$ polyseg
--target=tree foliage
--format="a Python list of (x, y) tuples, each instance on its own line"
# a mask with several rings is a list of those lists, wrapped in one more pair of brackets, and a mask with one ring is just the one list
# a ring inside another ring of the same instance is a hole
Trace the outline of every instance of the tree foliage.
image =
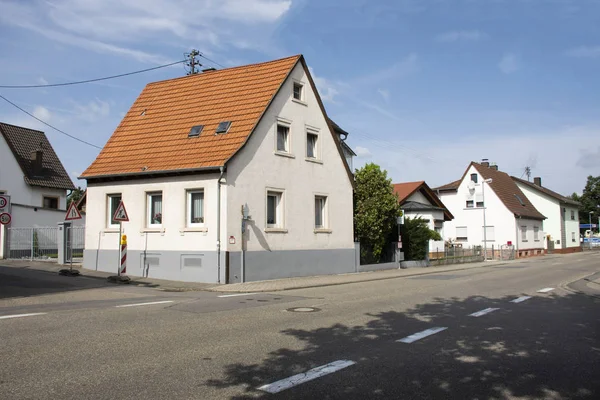
[(442, 239), (439, 233), (433, 230), (429, 229), (427, 221), (419, 217), (417, 218), (410, 218), (406, 217), (402, 229), (403, 248), (405, 252), (405, 256), (407, 260), (425, 260), (428, 252), (428, 244), (429, 240), (442, 240)]
[(580, 223), (589, 223), (589, 214), (592, 210), (594, 214), (593, 218), (595, 221), (598, 217), (600, 212), (599, 205), (600, 207), (600, 176), (595, 177), (590, 175), (588, 176), (586, 184), (583, 190), (583, 193), (580, 197), (576, 192), (570, 197), (574, 200), (580, 202), (582, 206), (579, 213), (580, 219)]
[(78, 187), (78, 188), (72, 191), (67, 197), (67, 206), (72, 202), (73, 202), (77, 203), (81, 198), (82, 197), (85, 190), (84, 190), (80, 187)]
[(393, 230), (397, 224), (397, 218), (400, 214), (398, 196), (394, 193), (391, 181), (387, 176), (387, 172), (374, 163), (370, 163), (355, 172), (355, 205), (354, 222), (356, 235), (361, 244), (361, 248), (370, 249), (372, 253), (373, 262), (379, 262), (385, 247)]

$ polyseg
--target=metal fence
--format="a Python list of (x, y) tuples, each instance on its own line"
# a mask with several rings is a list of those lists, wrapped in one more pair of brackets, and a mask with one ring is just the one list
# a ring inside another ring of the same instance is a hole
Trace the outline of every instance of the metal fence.
[[(484, 257), (484, 251), (483, 246), (464, 247), (462, 246), (450, 246), (448, 247), (431, 249), (429, 256), (431, 260), (465, 259), (467, 258)], [(499, 246), (491, 245), (485, 249), (485, 255), (488, 260), (511, 260), (515, 258), (515, 250), (514, 246), (503, 245)]]
[(83, 255), (85, 240), (85, 226), (73, 226), (67, 227), (66, 236), (66, 255), (65, 262), (81, 262), (83, 259)]
[(8, 228), (8, 258), (15, 259), (44, 260), (56, 261), (58, 254), (59, 227), (32, 227), (30, 228)]

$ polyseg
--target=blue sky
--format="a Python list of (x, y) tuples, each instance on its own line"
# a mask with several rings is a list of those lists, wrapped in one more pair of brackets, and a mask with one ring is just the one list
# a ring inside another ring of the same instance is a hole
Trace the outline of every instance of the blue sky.
[[(525, 166), (531, 166), (533, 176), (542, 176), (545, 186), (565, 194), (583, 190), (587, 175), (600, 175), (600, 1), (585, 0), (345, 0), (212, 0), (0, 0), (0, 85), (54, 83), (106, 76), (147, 68), (182, 59), (183, 53), (195, 47), (218, 64), (233, 66), (304, 53), (330, 116), (350, 133), (348, 142), (359, 154), (355, 166), (374, 161), (387, 169), (394, 182), (425, 180), (433, 187), (459, 178), (470, 161), (487, 158), (512, 175), (522, 176)], [(0, 89), (0, 93), (38, 117), (75, 136), (102, 146), (146, 83), (184, 75), (183, 66), (179, 65), (147, 73), (88, 85), (39, 89)], [(74, 178), (90, 164), (99, 151), (65, 137), (0, 101), (0, 121), (44, 130), (76, 184), (85, 185)], [(216, 66), (203, 59), (204, 66)]]

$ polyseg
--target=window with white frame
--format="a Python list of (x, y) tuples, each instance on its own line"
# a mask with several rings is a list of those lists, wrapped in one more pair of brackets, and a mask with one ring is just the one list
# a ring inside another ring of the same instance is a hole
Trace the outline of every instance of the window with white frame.
[(478, 208), (483, 208), (484, 206), (483, 198), (483, 194), (479, 193), (477, 194), (476, 195), (476, 201), (475, 206)]
[(328, 227), (327, 220), (327, 196), (317, 195), (315, 198), (315, 229), (324, 229)]
[(466, 208), (474, 208), (474, 201), (472, 200), (467, 200), (466, 203)]
[(162, 192), (154, 192), (150, 193), (147, 193), (147, 227), (159, 227), (162, 225), (163, 217), (163, 197)]
[(470, 176), (471, 180), (471, 182), (476, 183), (478, 182), (478, 175), (476, 173), (472, 173)]
[(571, 210), (571, 220), (575, 220), (575, 211), (573, 210)]
[(196, 189), (192, 190), (187, 190), (187, 227), (196, 227), (204, 225), (204, 191), (201, 189)]
[(119, 228), (119, 222), (113, 219), (115, 213), (122, 199), (122, 194), (109, 194), (107, 197), (107, 228)]
[(461, 226), (463, 227), (456, 227), (456, 240), (459, 241), (466, 241), (468, 240), (467, 227), (465, 226)]
[(318, 150), (319, 137), (318, 132), (317, 132), (310, 130), (308, 131), (307, 132), (307, 148), (306, 157), (312, 159), (319, 159)]
[(495, 230), (494, 226), (485, 226), (485, 240), (486, 242), (490, 242), (495, 241)]
[(527, 240), (527, 226), (521, 226), (521, 241), (526, 242)]
[(576, 242), (576, 236), (575, 232), (572, 232), (572, 242)]
[(298, 82), (294, 82), (293, 87), (293, 97), (295, 100), (304, 101), (304, 86), (302, 83)]
[(283, 228), (283, 191), (268, 190), (266, 198), (266, 228)]
[(533, 228), (534, 234), (534, 241), (540, 241), (540, 237), (539, 233), (540, 229), (538, 226), (534, 226), (534, 230)]
[(276, 150), (279, 152), (290, 153), (290, 125), (279, 122), (277, 123), (276, 138)]

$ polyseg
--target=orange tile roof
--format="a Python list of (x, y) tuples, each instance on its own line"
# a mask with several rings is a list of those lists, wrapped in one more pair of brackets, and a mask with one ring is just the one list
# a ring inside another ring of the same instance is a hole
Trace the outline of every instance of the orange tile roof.
[[(145, 173), (164, 171), (189, 170), (223, 166), (244, 144), (279, 89), (296, 64), (303, 59), (301, 54), (284, 59), (209, 72), (168, 80), (151, 83), (146, 86), (121, 122), (96, 159), (81, 175), (85, 178), (140, 173), (145, 166)], [(217, 125), (223, 121), (231, 121), (231, 127), (226, 134), (214, 135)], [(196, 125), (205, 125), (200, 137), (188, 138), (189, 130)]]
[(398, 194), (399, 202), (402, 203), (407, 198), (411, 195), (425, 183), (424, 181), (417, 181), (415, 182), (409, 182), (403, 183), (393, 184), (393, 188), (394, 192)]

